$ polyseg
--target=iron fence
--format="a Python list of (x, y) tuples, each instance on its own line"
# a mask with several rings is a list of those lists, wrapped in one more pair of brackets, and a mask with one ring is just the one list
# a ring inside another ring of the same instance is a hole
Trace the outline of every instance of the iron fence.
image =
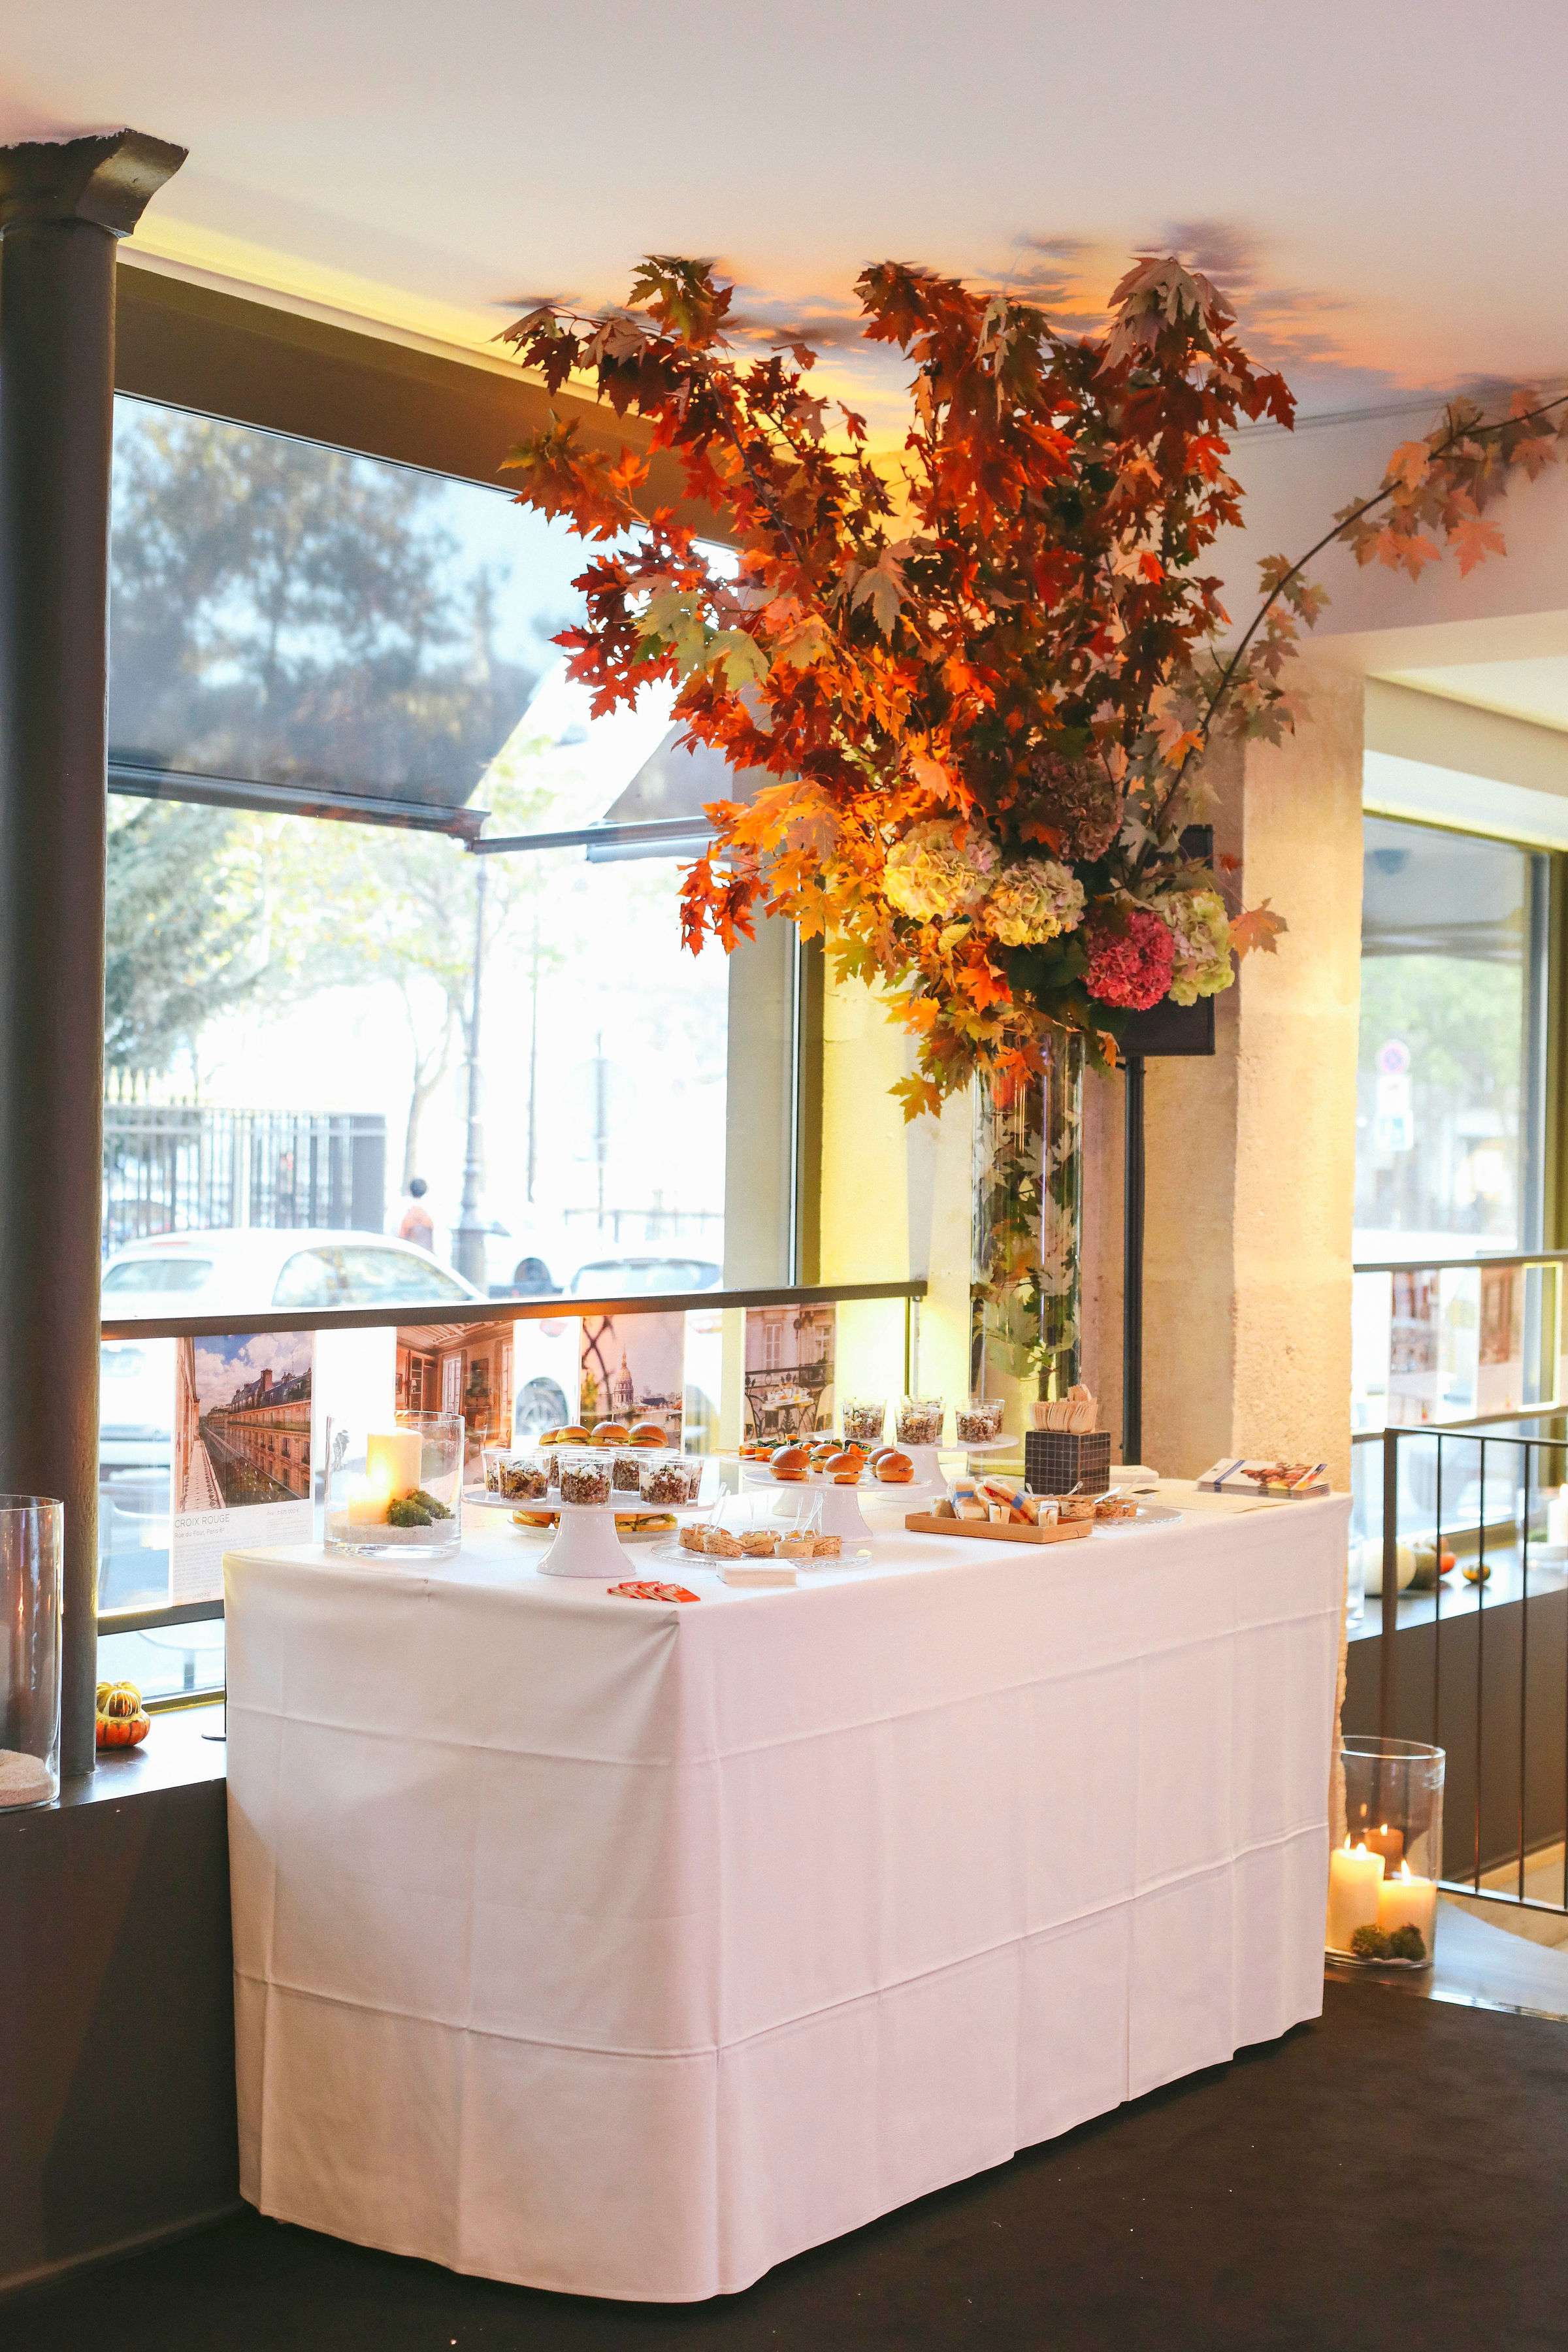
[(380, 1115), (234, 1109), (189, 1103), (111, 1099), (104, 1105), (104, 1247), (109, 1253), (133, 1240), (167, 1232), (247, 1226), (280, 1228), (321, 1227), (380, 1232), (385, 1220), (386, 1123)]
[(562, 1213), (565, 1226), (590, 1224), (605, 1239), (612, 1242), (666, 1247), (677, 1244), (722, 1245), (724, 1212), (683, 1210), (657, 1204), (643, 1209), (587, 1206), (567, 1207)]
[[(1363, 1494), (1363, 1509), (1374, 1505), (1378, 1524), (1367, 1540), (1380, 1568), (1374, 1633), (1352, 1644), (1345, 1727), (1429, 1742), (1447, 1750), (1445, 1890), (1553, 1916), (1568, 1916), (1568, 1527), (1547, 1506), (1568, 1479), (1568, 1420), (1557, 1406), (1475, 1429), (1393, 1426), (1353, 1441), (1375, 1448), (1379, 1492)], [(1550, 1425), (1529, 1435), (1518, 1424), (1527, 1420)]]

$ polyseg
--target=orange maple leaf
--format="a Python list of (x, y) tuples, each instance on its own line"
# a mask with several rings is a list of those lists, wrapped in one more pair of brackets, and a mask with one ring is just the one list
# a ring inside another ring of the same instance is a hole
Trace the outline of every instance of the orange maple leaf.
[(1011, 992), (1005, 982), (988, 962), (981, 961), (967, 968), (964, 976), (968, 992), (977, 1009), (983, 1010), (990, 1004), (1010, 1001)]
[(1501, 530), (1495, 524), (1478, 517), (1463, 517), (1449, 532), (1449, 543), (1457, 552), (1460, 575), (1464, 577), (1489, 555), (1506, 553), (1506, 542)]
[(1379, 530), (1375, 538), (1375, 551), (1380, 562), (1389, 569), (1404, 569), (1412, 580), (1418, 578), (1425, 565), (1441, 561), (1440, 551), (1434, 542), (1420, 533), (1407, 532), (1391, 525)]
[(1391, 455), (1386, 470), (1386, 479), (1415, 489), (1426, 478), (1431, 466), (1431, 452), (1426, 442), (1412, 440), (1398, 445)]
[(1256, 908), (1245, 910), (1233, 919), (1230, 924), (1230, 945), (1238, 958), (1255, 950), (1272, 954), (1277, 952), (1277, 940), (1289, 928), (1284, 919), (1273, 911), (1269, 901), (1266, 899)]

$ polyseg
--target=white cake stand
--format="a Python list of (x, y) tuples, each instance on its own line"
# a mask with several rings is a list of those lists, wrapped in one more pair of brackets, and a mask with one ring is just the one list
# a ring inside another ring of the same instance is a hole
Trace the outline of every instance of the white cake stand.
[(558, 1496), (525, 1499), (499, 1497), (481, 1492), (464, 1496), (477, 1507), (514, 1513), (521, 1510), (557, 1515), (557, 1524), (550, 1548), (536, 1568), (539, 1574), (586, 1580), (605, 1575), (618, 1581), (630, 1561), (615, 1527), (616, 1517), (658, 1513), (679, 1517), (709, 1511), (712, 1505), (703, 1502), (683, 1505), (647, 1502), (624, 1494), (599, 1504), (562, 1503)]
[(858, 1500), (862, 1493), (887, 1495), (914, 1502), (945, 1487), (945, 1481), (939, 1476), (922, 1482), (918, 1475), (912, 1481), (902, 1484), (879, 1480), (867, 1472), (856, 1485), (840, 1484), (811, 1473), (797, 1480), (777, 1480), (765, 1465), (742, 1465), (742, 1486), (788, 1493), (808, 1492), (820, 1501), (819, 1532), (868, 1546), (876, 1533), (865, 1520)]

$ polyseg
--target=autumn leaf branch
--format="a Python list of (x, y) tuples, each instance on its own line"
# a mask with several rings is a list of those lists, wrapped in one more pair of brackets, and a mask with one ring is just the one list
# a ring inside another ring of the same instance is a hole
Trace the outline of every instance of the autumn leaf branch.
[[(1190, 762), (1207, 748), (1214, 722), (1241, 668), (1253, 642), (1276, 604), (1315, 560), (1336, 541), (1347, 538), (1357, 523), (1397, 494), (1403, 485), (1400, 478), (1390, 472), (1378, 490), (1339, 513), (1330, 529), (1282, 573), (1258, 608), (1209, 694), (1198, 728), (1199, 744), (1187, 750), (1155, 813), (1150, 834), (1156, 839), (1183, 785)], [(1454, 425), (1441, 441), (1431, 447), (1431, 458), (1441, 459), (1465, 441), (1477, 442), (1539, 421), (1568, 405), (1567, 393), (1519, 415), (1498, 419), (1489, 425), (1464, 422)]]

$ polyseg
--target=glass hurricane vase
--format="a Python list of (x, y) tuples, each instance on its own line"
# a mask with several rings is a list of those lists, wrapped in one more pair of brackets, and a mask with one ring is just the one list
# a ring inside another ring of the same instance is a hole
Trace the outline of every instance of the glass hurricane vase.
[(1425, 1744), (1348, 1734), (1342, 1742), (1344, 1811), (1338, 1842), (1331, 1852), (1325, 1945), (1331, 1956), (1368, 1966), (1421, 1968), (1430, 1963), (1434, 1948), (1441, 1872), (1445, 1751)]
[(1075, 1033), (1058, 1032), (1047, 1046), (1043, 1071), (1019, 1082), (984, 1074), (976, 1083), (972, 1222), (971, 1381), (976, 1396), (1018, 1392), (1023, 1400), (1062, 1397), (1079, 1378), (1082, 1176), (1082, 1041)]
[(0, 1811), (47, 1803), (58, 1793), (61, 1685), (60, 1643), (64, 1508), (57, 1499), (0, 1494)]
[(424, 1559), (451, 1556), (460, 1549), (465, 1427), (461, 1415), (397, 1412), (377, 1427), (327, 1421), (323, 1542), (328, 1551), (365, 1555), (393, 1554)]

